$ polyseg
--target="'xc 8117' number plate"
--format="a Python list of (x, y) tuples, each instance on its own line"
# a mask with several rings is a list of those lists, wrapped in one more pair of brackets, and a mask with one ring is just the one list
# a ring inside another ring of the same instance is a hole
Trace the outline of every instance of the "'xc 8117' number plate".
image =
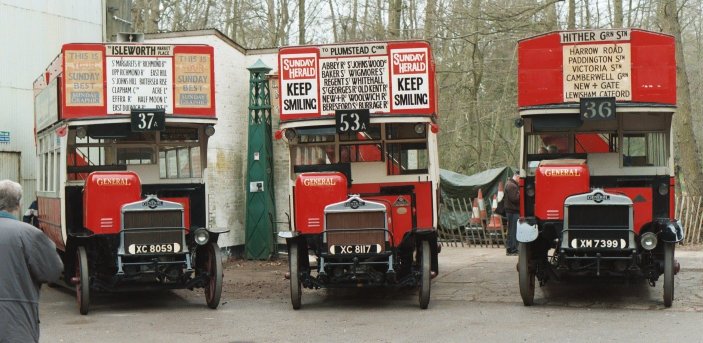
[(377, 253), (381, 252), (381, 244), (362, 244), (360, 245), (331, 245), (329, 248), (329, 252), (334, 255), (341, 254), (362, 254)]

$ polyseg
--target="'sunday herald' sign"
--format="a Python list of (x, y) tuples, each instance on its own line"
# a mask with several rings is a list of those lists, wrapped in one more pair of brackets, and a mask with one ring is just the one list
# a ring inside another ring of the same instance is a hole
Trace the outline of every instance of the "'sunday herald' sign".
[(281, 96), (280, 110), (282, 119), (323, 116), (333, 116), (338, 110), (367, 110), (371, 113), (396, 114), (435, 114), (434, 83), (433, 67), (429, 45), (425, 42), (378, 42), (347, 45), (331, 45), (284, 48), (279, 52), (279, 61)]

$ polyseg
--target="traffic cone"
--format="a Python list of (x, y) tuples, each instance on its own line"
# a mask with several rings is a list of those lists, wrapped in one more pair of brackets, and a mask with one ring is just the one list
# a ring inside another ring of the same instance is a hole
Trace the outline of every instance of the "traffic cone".
[(504, 186), (503, 181), (499, 181), (498, 188), (497, 197), (497, 201), (499, 202), (503, 199), (504, 195)]
[(473, 202), (472, 213), (470, 221), (473, 224), (480, 224), (481, 219), (480, 218), (480, 213), (478, 205), (478, 199), (474, 198)]
[(482, 219), (486, 219), (487, 217), (487, 213), (485, 204), (483, 196), (482, 191), (483, 190), (479, 189), (478, 194), (478, 205), (480, 213), (480, 218)]
[(495, 212), (496, 209), (498, 204), (497, 197), (494, 193), (493, 198), (491, 203), (492, 213)]
[(497, 230), (502, 228), (502, 221), (501, 216), (496, 214), (492, 214), (490, 218), (489, 222), (487, 226), (488, 229), (493, 229)]

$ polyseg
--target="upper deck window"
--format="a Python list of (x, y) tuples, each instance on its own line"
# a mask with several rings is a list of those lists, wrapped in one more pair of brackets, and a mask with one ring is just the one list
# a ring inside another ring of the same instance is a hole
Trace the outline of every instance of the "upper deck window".
[(666, 135), (661, 132), (649, 132), (647, 133), (625, 133), (623, 136), (623, 148), (622, 152), (623, 158), (623, 167), (648, 166), (666, 166), (668, 157)]

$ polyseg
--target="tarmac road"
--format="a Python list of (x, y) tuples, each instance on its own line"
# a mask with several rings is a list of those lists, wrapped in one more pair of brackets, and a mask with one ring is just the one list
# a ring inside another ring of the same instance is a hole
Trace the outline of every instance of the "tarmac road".
[(66, 289), (43, 288), (41, 307), (41, 342), (159, 342), (174, 341), (197, 342), (319, 342), (414, 341), (463, 342), (538, 342), (556, 340), (567, 342), (615, 341), (668, 342), (703, 342), (703, 251), (677, 250), (676, 257), (681, 264), (681, 271), (676, 277), (675, 301), (672, 308), (663, 308), (661, 281), (654, 289), (644, 281), (628, 283), (615, 279), (584, 280), (549, 284), (536, 290), (536, 305), (528, 308), (522, 305), (517, 284), (516, 257), (504, 256), (504, 249), (444, 247), (440, 257), (440, 274), (432, 283), (432, 298), (429, 310), (419, 310), (417, 292), (360, 289), (344, 290), (304, 290), (302, 310), (291, 310), (286, 281), (282, 279), (285, 263), (242, 261), (228, 264), (225, 274), (226, 286), (221, 305), (216, 311), (207, 308), (201, 292), (179, 291), (104, 295), (96, 296), (88, 316), (78, 314), (73, 293)]

